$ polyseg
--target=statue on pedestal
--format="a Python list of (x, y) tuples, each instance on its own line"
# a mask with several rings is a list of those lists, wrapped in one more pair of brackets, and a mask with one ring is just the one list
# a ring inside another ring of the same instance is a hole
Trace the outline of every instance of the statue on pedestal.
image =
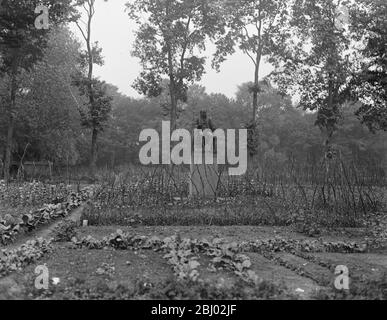
[[(198, 196), (208, 198), (215, 198), (216, 197), (219, 179), (218, 168), (214, 155), (216, 154), (216, 142), (211, 133), (216, 130), (211, 120), (207, 116), (207, 111), (201, 111), (199, 119), (195, 123), (195, 128), (204, 132), (204, 135), (200, 135), (199, 139), (195, 139), (194, 144), (193, 143), (195, 149), (195, 143), (202, 143), (202, 146), (203, 160), (202, 164), (197, 164), (192, 161), (190, 171), (190, 196), (193, 197)], [(214, 160), (213, 164), (205, 164), (206, 155), (205, 157), (206, 152), (211, 152), (210, 157)], [(213, 144), (212, 150), (206, 150), (205, 144), (212, 142)], [(209, 140), (208, 133), (204, 131), (211, 131)]]

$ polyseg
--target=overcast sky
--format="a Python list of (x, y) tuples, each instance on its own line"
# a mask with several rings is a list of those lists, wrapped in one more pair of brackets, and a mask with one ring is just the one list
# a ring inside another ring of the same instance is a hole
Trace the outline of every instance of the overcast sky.
[[(103, 50), (103, 55), (105, 59), (105, 65), (101, 67), (96, 67), (95, 74), (107, 82), (111, 83), (119, 88), (120, 92), (137, 98), (138, 94), (131, 86), (141, 70), (138, 60), (130, 55), (134, 40), (134, 33), (137, 24), (131, 22), (125, 10), (125, 3), (129, 0), (111, 0), (107, 2), (98, 0), (96, 7), (96, 14), (93, 21), (92, 33), (93, 41), (98, 41)], [(204, 76), (200, 84), (206, 87), (208, 93), (223, 93), (229, 97), (233, 97), (237, 91), (237, 86), (245, 82), (253, 80), (254, 71), (254, 67), (250, 59), (241, 52), (239, 52), (232, 56), (223, 64), (219, 73), (211, 69), (210, 63), (213, 48), (206, 53), (208, 65), (206, 69), (207, 73)], [(261, 77), (266, 75), (271, 71), (270, 66), (263, 62), (261, 68)], [(73, 24), (72, 29), (80, 38), (80, 33)]]

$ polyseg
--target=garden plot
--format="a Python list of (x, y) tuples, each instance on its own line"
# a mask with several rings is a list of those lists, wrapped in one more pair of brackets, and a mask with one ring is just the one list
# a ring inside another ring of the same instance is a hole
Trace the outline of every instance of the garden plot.
[[(56, 210), (39, 214), (29, 222), (39, 221), (40, 217), (49, 217), (42, 222), (48, 222), (57, 217), (59, 222), (55, 229), (42, 226), (47, 232), (40, 233), (45, 239), (31, 241), (20, 247), (20, 242), (8, 247), (0, 257), (0, 296), (4, 298), (48, 299), (307, 299), (311, 298), (346, 299), (386, 299), (387, 269), (386, 213), (381, 210), (361, 215), (353, 223), (344, 215), (336, 214), (332, 211), (306, 210), (274, 195), (260, 192), (237, 197), (226, 197), (210, 201), (205, 199), (170, 202), (175, 199), (171, 187), (154, 199), (156, 193), (152, 184), (145, 184), (144, 189), (131, 191), (130, 185), (122, 184), (119, 188), (93, 187), (94, 195), (83, 208), (80, 219), (87, 221), (90, 227), (79, 227), (79, 223), (63, 220), (71, 210), (66, 210), (64, 215)], [(351, 287), (349, 292), (339, 292), (334, 288), (335, 270), (338, 265), (347, 266), (350, 271)], [(37, 267), (48, 269), (50, 283), (47, 289), (37, 289), (35, 285)], [(8, 202), (24, 195), (15, 189), (7, 190)], [(88, 196), (74, 198), (74, 206), (70, 204), (70, 209), (81, 205)], [(331, 228), (336, 222), (343, 227)], [(39, 195), (41, 191), (35, 191), (32, 196)], [(51, 195), (40, 198), (49, 199)]]
[(7, 186), (0, 181), (0, 246), (6, 246), (13, 242), (22, 235), (30, 234), (38, 229), (49, 225), (54, 221), (67, 217), (73, 210), (81, 206), (90, 196), (92, 192), (90, 188), (76, 191), (73, 186), (57, 185), (49, 185), (38, 182), (13, 184)]
[[(19, 271), (10, 273), (8, 277), (0, 281), (1, 297), (12, 298), (87, 299), (147, 299), (158, 298), (167, 299), (196, 298), (267, 299), (312, 298), (316, 297), (334, 298), (338, 293), (331, 289), (335, 278), (334, 269), (336, 265), (347, 265), (350, 270), (351, 284), (357, 289), (352, 298), (368, 298), (368, 285), (372, 288), (373, 297), (386, 299), (386, 280), (387, 252), (380, 250), (376, 253), (363, 251), (361, 244), (356, 244), (353, 239), (341, 239), (340, 243), (327, 239), (317, 240), (298, 235), (285, 228), (255, 227), (192, 227), (188, 228), (166, 227), (156, 227), (122, 228), (118, 231), (113, 227), (90, 227), (81, 229), (71, 228), (63, 228), (62, 235), (65, 242), (53, 242), (49, 251)], [(56, 279), (56, 284), (51, 284), (49, 290), (36, 290), (34, 286), (35, 268), (39, 265), (46, 265), (50, 273), (50, 279)]]

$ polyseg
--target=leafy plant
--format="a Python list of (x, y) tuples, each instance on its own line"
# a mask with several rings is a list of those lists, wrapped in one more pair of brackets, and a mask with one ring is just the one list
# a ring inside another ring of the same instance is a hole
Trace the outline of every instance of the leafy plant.
[(52, 250), (51, 241), (40, 238), (39, 239), (27, 241), (27, 242), (18, 248), (13, 250), (2, 250), (2, 255), (0, 258), (0, 275), (5, 276), (14, 271), (20, 271), (24, 267), (35, 262), (44, 256), (44, 255)]
[(2, 244), (8, 244), (14, 241), (18, 234), (22, 232), (30, 232), (42, 225), (48, 224), (56, 219), (66, 217), (74, 209), (82, 205), (90, 196), (92, 191), (88, 188), (77, 193), (70, 193), (66, 200), (62, 203), (45, 205), (40, 209), (29, 214), (25, 214), (21, 217), (21, 221), (13, 222), (11, 225), (4, 221), (0, 221), (0, 240)]
[(76, 230), (78, 226), (76, 222), (75, 221), (66, 219), (66, 220), (62, 221), (53, 231), (51, 236), (55, 242), (70, 242), (77, 234)]

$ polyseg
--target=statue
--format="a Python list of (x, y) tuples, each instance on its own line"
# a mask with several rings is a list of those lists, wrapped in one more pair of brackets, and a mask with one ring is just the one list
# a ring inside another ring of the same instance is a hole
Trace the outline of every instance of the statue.
[(196, 128), (200, 130), (204, 130), (209, 129), (212, 131), (214, 131), (216, 130), (214, 126), (213, 125), (212, 120), (207, 117), (207, 112), (205, 111), (200, 111), (200, 115), (199, 119), (196, 120)]
[[(197, 197), (212, 198), (216, 197), (217, 193), (218, 185), (219, 181), (218, 166), (214, 157), (216, 148), (216, 142), (215, 138), (211, 135), (212, 140), (213, 138), (213, 147), (209, 156), (214, 159), (213, 164), (207, 164), (204, 162), (201, 164), (196, 164), (192, 160), (190, 171), (190, 197)], [(207, 111), (201, 111), (199, 119), (196, 120), (195, 125), (196, 129), (203, 131), (208, 130), (212, 132), (216, 130), (211, 120), (207, 116)], [(206, 159), (205, 154), (206, 152), (205, 143), (210, 141), (207, 135), (207, 139), (202, 139), (205, 137), (202, 135), (196, 140), (196, 144), (202, 142), (203, 161), (204, 160)]]
[[(196, 129), (201, 130), (204, 132), (205, 130), (209, 130), (213, 133), (216, 129), (211, 119), (207, 117), (207, 112), (205, 111), (200, 111), (200, 115), (199, 119), (196, 120), (195, 125)], [(216, 153), (217, 147), (215, 138), (213, 138), (213, 150), (214, 154)], [(206, 140), (204, 139), (203, 138), (202, 145), (203, 151), (204, 149)]]

